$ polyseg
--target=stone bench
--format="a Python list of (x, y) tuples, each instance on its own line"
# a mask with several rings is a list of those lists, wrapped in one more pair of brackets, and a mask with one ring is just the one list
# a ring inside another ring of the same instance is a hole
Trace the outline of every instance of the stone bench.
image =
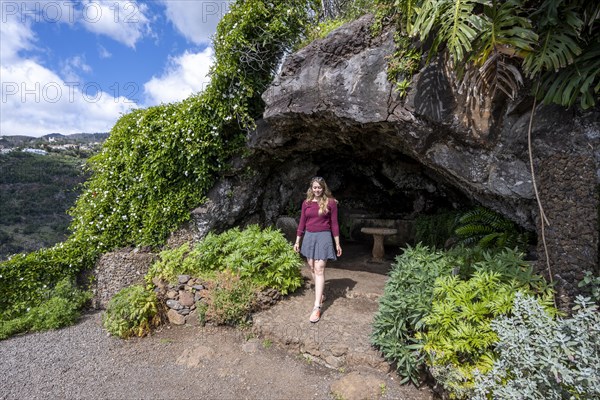
[(392, 228), (374, 227), (363, 227), (360, 232), (367, 234), (372, 235), (374, 240), (373, 244), (372, 255), (374, 262), (383, 262), (385, 253), (383, 241), (385, 236), (397, 234), (397, 229)]

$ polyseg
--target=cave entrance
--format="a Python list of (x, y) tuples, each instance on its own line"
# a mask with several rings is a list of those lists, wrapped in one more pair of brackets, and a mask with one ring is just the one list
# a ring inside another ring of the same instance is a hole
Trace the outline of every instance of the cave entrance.
[[(444, 182), (435, 172), (409, 157), (401, 154), (395, 154), (384, 157), (380, 152), (361, 156), (342, 154), (333, 155), (324, 163), (320, 163), (316, 175), (324, 177), (333, 194), (338, 200), (340, 234), (344, 249), (344, 258), (356, 260), (357, 264), (366, 265), (369, 270), (387, 273), (389, 265), (405, 246), (415, 244), (415, 224), (418, 216), (434, 214), (459, 209), (471, 204), (470, 200), (460, 191)], [(397, 234), (384, 236), (385, 261), (386, 267), (378, 266), (372, 256), (374, 236), (361, 232), (363, 227), (378, 227), (395, 229)]]

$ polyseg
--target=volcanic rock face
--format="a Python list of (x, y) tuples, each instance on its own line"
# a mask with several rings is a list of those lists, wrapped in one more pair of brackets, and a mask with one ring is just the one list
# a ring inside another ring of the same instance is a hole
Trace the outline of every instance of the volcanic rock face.
[[(362, 180), (378, 190), (363, 191), (362, 197), (386, 194), (410, 205), (394, 210), (404, 215), (419, 211), (419, 203), (435, 207), (436, 199), (444, 197), (450, 203), (475, 201), (501, 213), (524, 227), (537, 230), (541, 249), (539, 209), (535, 198), (527, 142), (533, 100), (526, 91), (514, 101), (500, 99), (471, 103), (458, 91), (452, 75), (439, 60), (432, 62), (414, 77), (408, 96), (404, 100), (387, 79), (386, 63), (394, 48), (393, 29), (387, 30), (374, 38), (369, 30), (372, 17), (366, 16), (333, 32), (326, 38), (315, 42), (287, 58), (272, 85), (263, 95), (266, 106), (263, 119), (250, 137), (250, 145), (256, 152), (280, 161), (278, 170), (289, 168), (289, 161), (301, 158), (305, 165), (311, 165), (349, 199), (361, 197), (344, 189), (350, 187), (361, 190), (352, 183)], [(540, 198), (550, 225), (545, 230), (552, 272), (565, 282), (567, 292), (572, 292), (584, 269), (598, 270), (598, 165), (600, 138), (600, 113), (598, 109), (583, 113), (554, 106), (536, 106), (532, 127), (532, 154)], [(544, 251), (538, 251), (541, 260), (545, 266)], [(383, 206), (385, 201), (373, 200)]]

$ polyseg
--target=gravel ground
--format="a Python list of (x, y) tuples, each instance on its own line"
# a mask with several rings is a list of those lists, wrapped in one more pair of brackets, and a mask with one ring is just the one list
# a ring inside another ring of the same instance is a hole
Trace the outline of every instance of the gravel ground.
[(321, 367), (268, 342), (257, 339), (247, 340), (246, 333), (231, 328), (191, 328), (183, 327), (165, 328), (150, 337), (139, 339), (122, 340), (108, 336), (101, 326), (100, 313), (85, 315), (80, 324), (60, 330), (19, 336), (0, 342), (0, 398), (5, 399), (163, 399), (205, 398), (210, 399), (332, 399), (329, 390), (330, 384), (341, 376), (341, 372)]
[[(328, 299), (325, 304), (323, 320), (312, 326), (307, 320), (314, 294), (309, 290), (301, 291), (266, 311), (255, 315), (254, 329), (246, 331), (227, 327), (163, 326), (149, 337), (124, 340), (109, 336), (102, 326), (100, 312), (86, 314), (78, 324), (61, 330), (17, 336), (0, 342), (0, 399), (262, 399), (340, 399), (340, 391), (347, 400), (374, 398), (382, 400), (430, 400), (434, 398), (430, 389), (398, 384), (399, 378), (395, 373), (386, 373), (370, 367), (359, 356), (372, 356), (366, 341), (371, 330), (370, 321), (374, 312), (372, 296), (382, 293), (387, 275), (375, 265), (366, 265), (360, 257), (366, 251), (360, 251), (352, 258), (352, 248), (347, 246), (346, 261), (329, 270), (327, 277)], [(347, 349), (346, 364), (337, 369), (327, 368), (316, 362), (333, 351), (330, 344)], [(282, 344), (290, 341), (290, 335), (299, 338), (295, 346)], [(305, 348), (305, 354), (319, 355), (311, 359), (299, 352), (299, 346)], [(253, 337), (252, 331), (262, 332), (260, 338)]]

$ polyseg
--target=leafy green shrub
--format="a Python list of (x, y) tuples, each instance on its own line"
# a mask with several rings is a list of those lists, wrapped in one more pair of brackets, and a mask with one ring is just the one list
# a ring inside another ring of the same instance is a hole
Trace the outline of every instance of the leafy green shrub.
[(589, 271), (584, 271), (584, 278), (578, 283), (578, 287), (584, 288), (584, 290), (588, 291), (591, 298), (594, 301), (598, 304), (600, 304), (600, 276), (595, 275)]
[[(512, 295), (518, 288), (545, 295), (549, 300), (551, 293), (543, 278), (535, 274), (531, 266), (523, 260), (523, 254), (507, 249), (500, 251), (485, 251), (477, 247), (472, 248), (456, 247), (446, 251), (436, 250), (419, 244), (414, 247), (407, 247), (401, 256), (396, 257), (382, 296), (379, 301), (379, 309), (374, 318), (371, 342), (380, 349), (386, 359), (395, 363), (396, 370), (403, 378), (403, 382), (411, 381), (417, 385), (427, 362), (431, 365), (438, 357), (458, 357), (458, 353), (450, 353), (441, 346), (452, 336), (448, 331), (461, 323), (471, 323), (479, 329), (478, 323), (490, 325), (491, 316), (486, 312), (507, 310), (506, 297), (512, 301)], [(462, 371), (451, 363), (435, 362), (435, 372), (442, 381), (455, 382), (464, 379)], [(488, 348), (475, 349), (472, 345), (472, 353), (464, 353), (465, 359), (477, 359), (478, 352), (487, 354)], [(459, 316), (463, 306), (466, 312), (472, 312), (472, 320), (462, 321)], [(482, 294), (472, 290), (468, 285), (481, 286)], [(484, 337), (489, 345), (496, 338)], [(485, 308), (480, 304), (485, 293)], [(460, 331), (451, 331), (457, 338)], [(445, 295), (451, 298), (445, 302)], [(423, 347), (428, 346), (429, 354)], [(471, 281), (472, 276), (478, 277)], [(483, 278), (489, 278), (490, 283)]]
[(28, 308), (34, 308), (47, 299), (47, 288), (56, 286), (64, 278), (73, 279), (79, 271), (82, 266), (91, 267), (95, 258), (94, 254), (84, 253), (79, 246), (71, 241), (67, 241), (50, 248), (42, 249), (32, 253), (16, 255), (0, 264), (0, 310), (0, 321), (6, 321), (23, 315)]
[(93, 173), (73, 210), (75, 235), (106, 248), (129, 245), (159, 245), (166, 239), (167, 235), (189, 218), (189, 210), (201, 203), (220, 172), (228, 169), (228, 160), (243, 149), (247, 130), (253, 128), (255, 119), (261, 115), (264, 106), (260, 96), (271, 81), (281, 56), (304, 30), (309, 11), (305, 3), (292, 0), (276, 2), (260, 0), (239, 0), (230, 4), (229, 11), (220, 21), (214, 38), (215, 62), (210, 72), (211, 83), (203, 92), (179, 103), (167, 104), (140, 110), (135, 110), (119, 119), (99, 154), (90, 159), (88, 165)]
[(89, 291), (78, 290), (70, 279), (64, 278), (50, 291), (45, 291), (47, 299), (41, 302), (36, 306), (30, 309), (22, 316), (3, 322), (0, 326), (0, 339), (4, 339), (16, 333), (27, 331), (38, 331), (52, 329), (56, 329), (73, 324), (79, 317), (82, 306), (90, 300), (92, 295)]
[(415, 220), (415, 225), (414, 229), (415, 235), (415, 243), (421, 243), (426, 246), (433, 247), (440, 249), (444, 249), (447, 240), (454, 236), (454, 232), (459, 214), (457, 211), (445, 211), (430, 215), (420, 214)]
[(280, 231), (269, 228), (263, 230), (257, 225), (251, 225), (242, 231), (238, 228), (233, 228), (218, 235), (209, 233), (191, 252), (187, 243), (176, 249), (161, 252), (159, 260), (151, 266), (145, 280), (150, 285), (154, 276), (172, 282), (181, 274), (187, 274), (195, 276), (203, 276), (210, 271), (230, 271), (238, 275), (243, 279), (253, 281), (260, 289), (268, 287), (274, 288), (284, 294), (294, 291), (301, 286), (302, 280), (300, 273), (302, 261), (294, 251)]
[(521, 250), (525, 250), (530, 240), (530, 234), (522, 230), (514, 223), (501, 215), (483, 207), (476, 207), (476, 208), (463, 214), (459, 219), (455, 232), (463, 244), (470, 245), (476, 245), (482, 248), (517, 248)]
[(249, 280), (240, 278), (240, 276), (226, 271), (217, 273), (214, 279), (209, 281), (207, 289), (208, 296), (206, 300), (206, 308), (202, 310), (204, 319), (212, 322), (216, 324), (226, 324), (233, 325), (245, 322), (253, 309), (258, 287), (254, 283)]
[[(475, 370), (486, 372), (490, 370), (495, 358), (494, 345), (498, 337), (491, 327), (492, 320), (497, 316), (509, 314), (517, 291), (534, 294), (528, 282), (521, 282), (509, 277), (514, 274), (505, 275), (495, 271), (490, 271), (480, 268), (467, 280), (463, 280), (456, 276), (447, 276), (438, 278), (435, 283), (433, 300), (430, 313), (423, 319), (424, 331), (416, 336), (423, 340), (423, 350), (429, 357), (430, 371), (435, 379), (443, 385), (454, 398), (468, 398), (473, 388)], [(546, 291), (543, 298), (545, 307), (551, 310), (553, 297), (551, 291)]]
[(164, 250), (159, 255), (159, 259), (151, 265), (145, 277), (145, 281), (149, 289), (153, 289), (154, 285), (152, 281), (155, 277), (171, 283), (176, 283), (178, 275), (186, 275), (199, 276), (202, 272), (198, 266), (198, 260), (200, 256), (199, 252), (195, 249), (190, 252), (190, 244), (186, 242), (177, 248)]
[(155, 293), (147, 289), (140, 285), (133, 285), (123, 289), (113, 296), (109, 302), (106, 310), (102, 316), (103, 324), (107, 331), (116, 336), (123, 338), (127, 338), (133, 336), (144, 336), (150, 333), (152, 328), (160, 324), (161, 318), (159, 311), (159, 304)]
[(505, 399), (557, 400), (564, 399), (600, 399), (600, 315), (597, 308), (581, 297), (577, 298), (576, 313), (569, 319), (554, 318), (531, 296), (516, 294), (512, 311), (512, 315), (500, 317), (493, 321), (491, 327), (497, 334), (499, 339), (496, 348), (499, 355), (490, 371), (476, 375), (474, 400)]
[(371, 342), (380, 349), (386, 359), (395, 363), (397, 372), (403, 377), (402, 383), (410, 381), (416, 384), (420, 382), (420, 374), (424, 366), (424, 355), (421, 351), (421, 343), (415, 339), (415, 334), (421, 327), (420, 321), (430, 312), (434, 282), (438, 277), (448, 275), (456, 265), (457, 259), (455, 255), (431, 249), (418, 243), (415, 247), (407, 247), (401, 256), (396, 257), (382, 296), (379, 301), (379, 309), (374, 318)]
[(422, 51), (413, 46), (408, 35), (402, 33), (397, 31), (394, 35), (395, 49), (394, 53), (388, 57), (387, 72), (387, 77), (390, 82), (394, 83), (397, 90), (401, 97), (405, 97), (412, 82), (414, 74), (416, 74), (421, 66), (421, 61)]

